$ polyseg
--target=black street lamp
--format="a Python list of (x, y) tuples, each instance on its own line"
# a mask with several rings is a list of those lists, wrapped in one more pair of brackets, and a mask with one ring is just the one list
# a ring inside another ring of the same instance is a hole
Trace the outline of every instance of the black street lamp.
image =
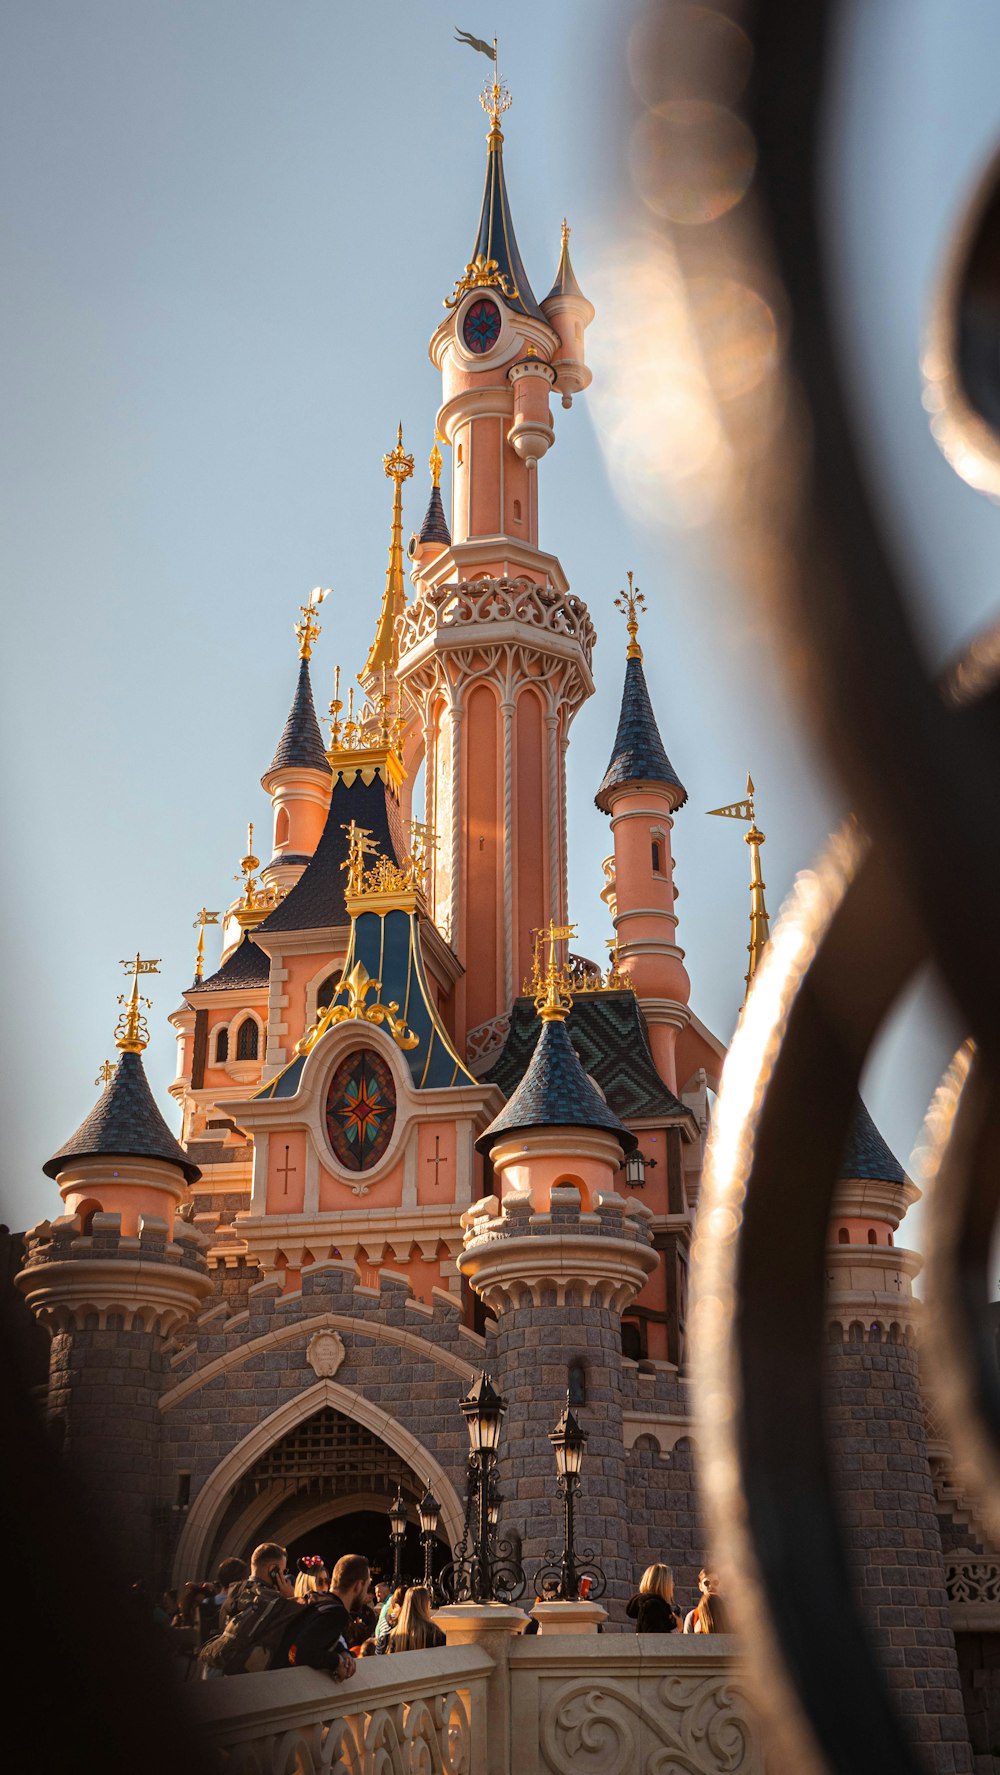
[(579, 1600), (581, 1580), (588, 1579), (588, 1598), (595, 1598), (605, 1593), (606, 1576), (595, 1563), (592, 1553), (584, 1552), (578, 1559), (575, 1547), (574, 1522), (574, 1499), (580, 1488), (580, 1473), (588, 1437), (571, 1410), (567, 1396), (567, 1405), (549, 1438), (555, 1452), (557, 1471), (557, 1488), (564, 1501), (564, 1545), (561, 1555), (547, 1551), (546, 1562), (535, 1575), (534, 1586), (537, 1597), (560, 1601)]
[(432, 1590), (432, 1570), (433, 1550), (437, 1532), (440, 1514), (440, 1505), (428, 1487), (417, 1506), (424, 1557), (423, 1584)]
[(511, 1543), (495, 1541), (493, 1533), (499, 1514), (499, 1499), (495, 1471), (497, 1452), (506, 1404), (484, 1370), (460, 1405), (469, 1433), (468, 1491), (463, 1535), (454, 1560), (440, 1575), (439, 1585), (451, 1601), (513, 1601), (524, 1592), (525, 1578)]
[(390, 1537), (393, 1555), (393, 1588), (397, 1588), (402, 1580), (402, 1551), (407, 1523), (406, 1508), (399, 1489), (389, 1509)]

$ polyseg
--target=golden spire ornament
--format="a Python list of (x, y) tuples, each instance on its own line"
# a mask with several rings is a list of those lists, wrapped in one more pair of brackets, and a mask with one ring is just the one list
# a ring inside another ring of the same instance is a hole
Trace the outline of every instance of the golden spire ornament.
[(500, 126), (501, 117), (509, 110), (513, 102), (511, 94), (499, 71), (498, 50), (498, 41), (496, 36), (493, 41), (493, 53), (494, 71), (492, 81), (486, 83), (480, 96), (480, 102), (490, 121), (491, 127), (488, 139), (491, 145), (496, 141), (503, 141)]
[(132, 975), (132, 993), (118, 995), (118, 1004), (125, 1007), (114, 1032), (119, 1051), (140, 1054), (148, 1044), (149, 1037), (148, 1026), (140, 1007), (151, 1008), (152, 1001), (138, 993), (138, 979), (141, 974), (158, 973), (160, 959), (143, 959), (137, 951), (133, 960), (123, 960), (119, 963)]
[(294, 630), (299, 643), (299, 658), (305, 661), (310, 660), (313, 644), (321, 632), (321, 627), (316, 618), (316, 612), (332, 589), (316, 587), (311, 593), (308, 603), (300, 606), (300, 618), (294, 623)]
[(116, 1069), (114, 1063), (107, 1059), (101, 1065), (97, 1076), (94, 1081), (95, 1086), (100, 1086), (106, 1090), (114, 1075)]
[(334, 695), (329, 705), (330, 745), (329, 752), (333, 753), (339, 750), (341, 741), (342, 725), (340, 715), (344, 707), (344, 703), (340, 696), (340, 683), (341, 669), (338, 664), (335, 668)]
[(206, 925), (217, 925), (221, 914), (217, 911), (209, 911), (204, 905), (193, 922), (192, 928), (198, 929), (199, 933), (196, 954), (196, 960), (194, 978), (194, 985), (200, 984), (204, 976), (204, 935)]
[(626, 657), (643, 661), (643, 652), (637, 641), (638, 625), (638, 614), (645, 611), (646, 601), (639, 588), (633, 585), (633, 573), (630, 569), (627, 573), (628, 591), (619, 592), (614, 601), (615, 607), (627, 616), (627, 629), (629, 640)]
[(572, 998), (568, 988), (566, 970), (557, 964), (556, 955), (557, 943), (576, 937), (576, 926), (569, 924), (557, 925), (551, 918), (543, 936), (549, 943), (548, 963), (541, 989), (535, 997), (536, 1011), (543, 1022), (563, 1021), (572, 1009)]
[(440, 447), (441, 440), (436, 433), (429, 459), (429, 466), (431, 474), (433, 489), (438, 490), (440, 486), (440, 479), (443, 463), (443, 459)]
[(746, 987), (744, 1006), (769, 938), (769, 921), (765, 900), (765, 884), (761, 874), (760, 850), (766, 839), (756, 825), (755, 812), (755, 788), (752, 778), (748, 772), (746, 798), (739, 802), (708, 811), (713, 816), (739, 819), (749, 824), (750, 829), (745, 835), (745, 841), (750, 848), (751, 857), (750, 900), (750, 941), (748, 945), (749, 965), (745, 980)]
[(394, 673), (398, 657), (398, 646), (395, 630), (396, 620), (403, 612), (406, 601), (402, 531), (402, 484), (414, 471), (414, 456), (404, 451), (401, 422), (398, 426), (396, 446), (383, 459), (384, 473), (394, 484), (390, 543), (383, 600), (375, 636), (363, 673), (359, 674), (359, 680), (363, 685), (384, 666)]

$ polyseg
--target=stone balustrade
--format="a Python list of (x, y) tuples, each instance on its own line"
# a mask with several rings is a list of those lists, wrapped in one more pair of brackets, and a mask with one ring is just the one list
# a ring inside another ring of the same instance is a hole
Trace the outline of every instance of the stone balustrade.
[(194, 1726), (216, 1751), (227, 1775), (414, 1775), (430, 1769), (445, 1775), (660, 1775), (669, 1768), (702, 1775), (762, 1775), (764, 1763), (741, 1669), (737, 1642), (730, 1636), (612, 1636), (544, 1630), (533, 1638), (510, 1633), (520, 1612), (493, 1606), (497, 1622), (489, 1622), (490, 1608), (461, 1611), (460, 1642), (437, 1650), (360, 1661), (356, 1675), (341, 1685), (311, 1670), (287, 1670), (190, 1686)]

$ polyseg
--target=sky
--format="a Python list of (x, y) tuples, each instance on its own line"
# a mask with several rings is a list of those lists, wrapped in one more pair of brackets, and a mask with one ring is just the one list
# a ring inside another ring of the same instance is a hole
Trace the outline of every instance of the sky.
[[(768, 634), (689, 511), (638, 489), (621, 417), (630, 336), (657, 323), (629, 286), (629, 243), (648, 223), (628, 171), (635, 107), (627, 54), (636, 8), (597, 0), (506, 1), (497, 19), (428, 0), (350, 6), (326, 0), (8, 0), (0, 15), (0, 162), (2, 415), (5, 820), (4, 1218), (19, 1228), (59, 1209), (40, 1167), (92, 1108), (124, 985), (120, 956), (160, 956), (146, 1067), (171, 1126), (174, 1038), (166, 1019), (193, 973), (196, 910), (229, 901), (249, 818), (270, 832), (269, 804), (259, 785), (286, 715), (298, 665), (291, 623), (313, 585), (332, 587), (312, 667), (318, 705), (329, 701), (334, 663), (356, 672), (370, 642), (384, 578), (391, 492), (380, 465), (400, 419), (419, 470), (406, 487), (405, 532), (421, 522), (439, 386), (426, 346), (473, 245), (482, 185), (486, 123), (476, 99), (489, 63), (452, 41), (455, 24), (484, 37), (501, 28), (501, 64), (515, 101), (505, 123), (507, 183), (522, 254), (537, 297), (550, 286), (565, 214), (578, 278), (600, 307), (588, 337), (596, 383), (556, 418), (556, 444), (540, 468), (540, 544), (558, 555), (597, 623), (596, 694), (576, 718), (569, 757), (571, 910), (581, 952), (600, 957), (610, 931), (599, 893), (610, 833), (592, 798), (611, 751), (622, 683), (625, 635), (612, 601), (631, 567), (650, 604), (642, 632), (647, 675), (666, 748), (690, 795), (673, 831), (680, 926), (698, 1016), (726, 1040), (738, 1013), (746, 964), (748, 859), (740, 827), (702, 812), (738, 798), (753, 771), (771, 915), (844, 810), (782, 685)], [(1000, 15), (990, 0), (881, 0), (849, 9), (829, 127), (829, 238), (848, 368), (873, 475), (914, 593), (929, 662), (940, 666), (993, 612), (1000, 513), (957, 479), (933, 445), (921, 404), (919, 357), (929, 304), (957, 218), (1000, 131)], [(870, 1109), (904, 1161), (957, 1034), (929, 987), (917, 987), (888, 1027), (865, 1083)]]

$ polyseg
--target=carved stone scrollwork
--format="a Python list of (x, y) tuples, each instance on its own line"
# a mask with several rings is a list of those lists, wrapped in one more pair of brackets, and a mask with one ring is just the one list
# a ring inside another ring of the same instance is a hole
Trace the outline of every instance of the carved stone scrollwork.
[(725, 1672), (703, 1676), (670, 1676), (649, 1693), (576, 1680), (557, 1690), (543, 1707), (540, 1723), (540, 1744), (546, 1768), (556, 1775), (659, 1775), (668, 1768), (689, 1771), (747, 1772), (762, 1767), (747, 1700)]

